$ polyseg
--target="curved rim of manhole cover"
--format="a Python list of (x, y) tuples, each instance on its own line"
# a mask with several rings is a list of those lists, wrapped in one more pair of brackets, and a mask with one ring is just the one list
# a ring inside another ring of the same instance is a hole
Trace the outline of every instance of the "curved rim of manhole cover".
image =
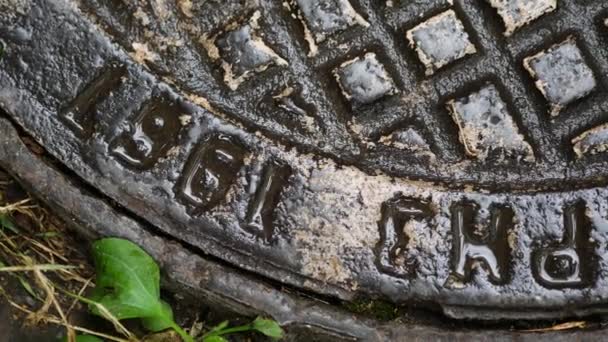
[[(162, 235), (228, 264), (296, 288), (346, 301), (361, 297), (381, 298), (397, 304), (438, 306), (450, 317), (473, 319), (550, 319), (604, 312), (608, 298), (607, 144), (608, 140), (607, 98), (608, 50), (608, 3), (601, 1), (530, 0), (522, 1), (372, 1), (358, 0), (224, 1), (220, 7), (215, 2), (163, 1), (145, 4), (116, 1), (33, 0), (8, 2), (0, 20), (0, 105), (12, 122), (38, 142), (67, 173)], [(55, 190), (52, 184), (32, 184), (33, 188)]]
[(522, 341), (547, 341), (579, 339), (590, 340), (601, 338), (603, 330), (586, 330), (562, 331), (554, 329), (545, 329), (542, 335), (526, 330), (473, 329), (470, 323), (466, 323), (459, 329), (452, 326), (447, 330), (441, 323), (397, 321), (393, 322), (375, 321), (331, 305), (310, 296), (302, 296), (246, 274), (226, 264), (204, 258), (187, 246), (176, 241), (168, 241), (166, 236), (156, 234), (148, 225), (111, 205), (104, 196), (60, 168), (46, 155), (40, 155), (40, 149), (30, 150), (31, 141), (22, 141), (23, 133), (18, 131), (9, 120), (0, 117), (0, 163), (12, 174), (18, 176), (21, 183), (47, 202), (55, 212), (63, 216), (70, 225), (81, 234), (91, 239), (101, 236), (116, 236), (129, 239), (145, 247), (163, 268), (165, 284), (170, 289), (213, 305), (245, 315), (270, 315), (287, 329), (286, 336), (288, 340), (362, 340), (366, 341), (460, 339), (480, 341), (491, 341), (516, 338)]

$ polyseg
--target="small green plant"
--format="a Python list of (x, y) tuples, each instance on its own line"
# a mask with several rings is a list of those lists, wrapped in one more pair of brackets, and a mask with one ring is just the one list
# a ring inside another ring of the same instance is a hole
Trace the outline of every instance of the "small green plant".
[[(160, 298), (160, 273), (158, 265), (143, 249), (127, 240), (115, 238), (107, 238), (96, 241), (93, 245), (93, 257), (96, 273), (96, 286), (90, 298), (85, 298), (71, 294), (75, 297), (89, 304), (89, 310), (93, 313), (111, 321), (120, 329), (122, 327), (117, 321), (136, 318), (140, 319), (144, 328), (152, 332), (158, 332), (169, 329), (175, 330), (185, 342), (192, 342), (196, 340), (186, 332), (174, 321), (171, 307)], [(274, 339), (282, 338), (283, 332), (278, 323), (273, 320), (258, 318), (248, 324), (234, 327), (229, 327), (228, 321), (222, 322), (197, 339), (200, 342), (226, 342), (225, 335), (243, 332), (258, 332)], [(95, 337), (88, 335), (79, 335), (75, 342), (95, 342), (102, 341)]]
[[(19, 234), (20, 232), (16, 226), (15, 225), (9, 213), (0, 213), (0, 228), (3, 229), (7, 230), (15, 234)], [(1, 44), (0, 46), (0, 56), (1, 54)]]
[[(169, 305), (160, 299), (160, 273), (158, 265), (143, 249), (127, 240), (112, 238), (96, 241), (93, 246), (93, 256), (96, 272), (96, 287), (90, 299), (104, 307), (118, 320), (137, 318), (141, 319), (143, 326), (152, 332), (156, 332), (172, 328), (187, 342), (193, 342), (193, 338), (174, 322), (172, 310)], [(95, 314), (105, 317), (99, 306), (90, 304), (89, 309)]]
[(226, 342), (227, 340), (222, 336), (240, 332), (245, 332), (256, 331), (274, 339), (279, 339), (283, 337), (283, 332), (277, 322), (273, 320), (263, 319), (259, 317), (251, 323), (234, 327), (228, 327), (228, 321), (224, 321), (213, 328), (202, 337), (202, 342)]
[(103, 340), (97, 337), (90, 335), (80, 335), (76, 337), (76, 342), (103, 342)]

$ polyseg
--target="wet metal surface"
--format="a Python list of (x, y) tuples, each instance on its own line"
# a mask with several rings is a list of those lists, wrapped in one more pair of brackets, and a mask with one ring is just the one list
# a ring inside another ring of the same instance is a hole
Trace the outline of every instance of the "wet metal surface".
[[(519, 28), (507, 39), (500, 16), (488, 1), (430, 1), (424, 5), (399, 0), (388, 7), (383, 1), (311, 1), (319, 6), (303, 8), (273, 1), (188, 4), (153, 1), (144, 6), (124, 2), (8, 1), (14, 14), (0, 17), (0, 39), (7, 45), (0, 61), (0, 105), (12, 119), (77, 176), (131, 213), (189, 246), (238, 267), (299, 288), (347, 300), (368, 295), (401, 304), (439, 305), (452, 318), (553, 318), (602, 312), (608, 300), (608, 189), (606, 187), (605, 123), (608, 28), (598, 24), (608, 17), (608, 4), (602, 2), (560, 1), (558, 8)], [(478, 52), (450, 56), (447, 65), (434, 64), (432, 76), (405, 34), (430, 18), (450, 18), (460, 38), (465, 31)], [(557, 118), (548, 113), (556, 107), (545, 90), (594, 81), (593, 91), (567, 88)], [(307, 31), (335, 27), (322, 39), (315, 35), (317, 55), (311, 56)], [(560, 63), (547, 63), (540, 69), (529, 58), (541, 60), (558, 50)], [(565, 53), (554, 45), (566, 41), (569, 47)], [(348, 16), (332, 22), (330, 16)], [(542, 77), (544, 88), (534, 86)]]
[[(142, 246), (160, 263), (165, 274), (164, 283), (173, 291), (194, 297), (213, 307), (229, 310), (239, 315), (255, 316), (261, 314), (272, 316), (287, 330), (286, 341), (351, 341), (355, 340), (372, 341), (409, 341), (413, 339), (441, 341), (511, 341), (515, 338), (520, 341), (569, 341), (574, 340), (601, 341), (605, 338), (603, 330), (591, 330), (537, 333), (522, 331), (453, 329), (448, 330), (425, 324), (398, 322), (381, 323), (369, 320), (327, 304), (282, 290), (243, 273), (239, 270), (201, 257), (183, 245), (151, 233), (148, 226), (143, 225), (117, 210), (103, 199), (90, 193), (90, 189), (52, 166), (48, 159), (32, 152), (21, 140), (14, 126), (5, 119), (0, 119), (0, 161), (12, 174), (20, 176), (20, 182), (38, 196), (45, 199), (56, 213), (69, 220), (75, 230), (92, 240), (98, 235), (124, 237)], [(9, 341), (25, 339), (20, 328), (15, 330), (14, 321), (5, 319), (0, 331), (8, 332)], [(40, 330), (27, 330), (36, 341), (41, 340)], [(1, 306), (0, 315), (9, 315), (8, 306)]]

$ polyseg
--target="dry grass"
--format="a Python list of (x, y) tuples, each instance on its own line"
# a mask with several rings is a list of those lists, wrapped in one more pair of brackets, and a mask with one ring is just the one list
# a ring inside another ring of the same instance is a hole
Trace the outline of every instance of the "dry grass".
[[(12, 307), (17, 319), (25, 324), (40, 328), (50, 325), (59, 325), (65, 329), (67, 341), (74, 342), (77, 333), (97, 336), (107, 341), (130, 342), (134, 341), (157, 342), (178, 342), (182, 339), (175, 332), (170, 331), (148, 335), (140, 339), (111, 314), (106, 308), (85, 298), (87, 290), (94, 287), (94, 268), (86, 256), (86, 249), (74, 233), (68, 230), (62, 220), (54, 215), (27, 194), (0, 169), (0, 297)], [(82, 321), (83, 312), (87, 312), (87, 305), (96, 307), (106, 321), (112, 324), (115, 331), (98, 331), (86, 326), (79, 326), (75, 321)], [(195, 326), (203, 324), (196, 320)]]
[[(76, 325), (72, 323), (71, 316), (76, 308), (83, 309), (82, 296), (88, 288), (94, 286), (93, 279), (94, 269), (82, 252), (74, 247), (80, 245), (58, 219), (49, 214), (47, 210), (29, 198), (13, 200), (9, 197), (24, 196), (17, 191), (17, 195), (11, 194), (13, 183), (9, 180), (3, 178), (0, 182), (0, 217), (4, 219), (0, 228), (0, 294), (21, 316), (25, 322), (33, 325), (58, 324), (65, 328), (68, 341), (75, 341), (76, 332), (94, 335), (110, 341), (134, 341), (138, 339), (104, 308), (99, 308), (106, 319), (113, 323), (117, 331), (121, 333), (122, 338)], [(18, 284), (32, 300), (25, 300), (8, 284)]]

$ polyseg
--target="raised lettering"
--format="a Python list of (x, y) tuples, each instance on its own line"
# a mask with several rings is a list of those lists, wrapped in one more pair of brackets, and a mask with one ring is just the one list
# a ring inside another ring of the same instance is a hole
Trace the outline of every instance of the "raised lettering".
[(514, 213), (510, 208), (493, 205), (490, 209), (490, 221), (489, 228), (485, 234), (474, 234), (475, 228), (475, 217), (479, 206), (466, 202), (453, 205), (451, 209), (452, 216), (453, 250), (452, 270), (455, 277), (465, 282), (470, 280), (475, 261), (479, 262), (488, 270), (490, 280), (498, 285), (508, 282), (511, 251), (508, 242), (508, 231), (512, 228)]
[(263, 168), (262, 177), (257, 181), (256, 189), (249, 206), (246, 217), (245, 229), (252, 233), (265, 239), (270, 241), (273, 236), (274, 228), (273, 222), (275, 209), (280, 199), (280, 195), (288, 180), (292, 172), (289, 166), (276, 161), (271, 161)]
[(234, 182), (239, 171), (243, 165), (246, 150), (231, 137), (224, 134), (217, 134), (207, 138), (199, 144), (187, 162), (184, 171), (176, 189), (177, 194), (190, 208), (194, 209), (194, 213), (199, 213), (214, 207), (225, 198), (227, 191)]
[(594, 246), (589, 242), (591, 227), (585, 215), (585, 206), (580, 203), (564, 208), (564, 226), (565, 232), (561, 242), (548, 247), (541, 248), (533, 252), (532, 256), (533, 266), (533, 273), (538, 282), (545, 287), (552, 288), (581, 287), (590, 285), (593, 279), (593, 270), (595, 265), (594, 254)]
[(162, 98), (154, 98), (144, 104), (142, 108), (132, 121), (128, 125), (127, 130), (123, 133), (110, 144), (110, 151), (128, 165), (142, 169), (148, 169), (157, 163), (159, 158), (164, 157), (167, 153), (169, 149), (177, 144), (178, 135), (181, 127), (179, 116), (184, 114), (186, 111), (181, 105), (168, 99)]
[(91, 135), (94, 128), (96, 112), (96, 107), (101, 101), (109, 96), (110, 92), (116, 88), (120, 84), (121, 80), (126, 73), (126, 68), (123, 66), (111, 65), (106, 68), (74, 98), (70, 104), (60, 111), (59, 116), (73, 132), (81, 138), (85, 138)]
[(380, 240), (376, 248), (377, 266), (383, 272), (402, 277), (415, 275), (415, 261), (407, 259), (406, 252), (410, 238), (405, 230), (406, 226), (415, 221), (426, 220), (430, 220), (433, 215), (432, 207), (428, 202), (417, 199), (404, 197), (399, 195), (392, 199), (383, 203), (381, 219), (379, 223), (380, 235)]

